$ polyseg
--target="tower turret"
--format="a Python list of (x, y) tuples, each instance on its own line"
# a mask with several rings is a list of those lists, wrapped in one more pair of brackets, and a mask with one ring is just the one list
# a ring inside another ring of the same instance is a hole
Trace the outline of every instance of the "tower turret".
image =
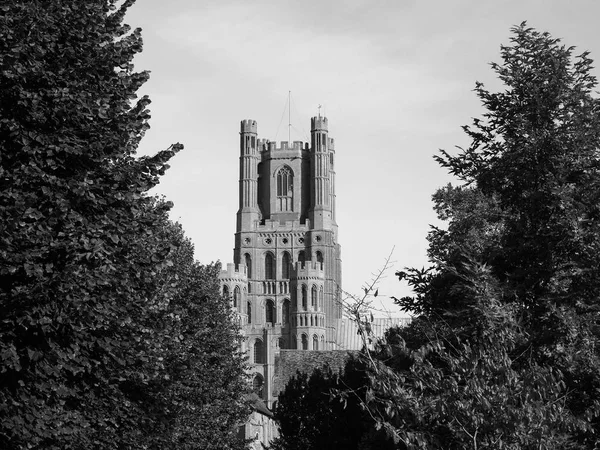
[(311, 222), (315, 228), (319, 229), (328, 228), (331, 222), (331, 200), (329, 158), (329, 153), (328, 122), (327, 117), (318, 116), (311, 118), (311, 205), (310, 216)]
[(258, 196), (258, 174), (257, 123), (253, 120), (241, 120), (240, 143), (240, 166), (239, 189), (239, 208), (237, 216), (237, 231), (246, 230), (252, 227), (255, 221), (259, 219)]

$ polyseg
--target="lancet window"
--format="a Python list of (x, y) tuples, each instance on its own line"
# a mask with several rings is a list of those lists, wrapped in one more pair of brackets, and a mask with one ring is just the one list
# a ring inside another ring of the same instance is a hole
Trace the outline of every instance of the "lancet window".
[(277, 209), (282, 212), (293, 211), (293, 174), (290, 168), (284, 165), (277, 173), (276, 179), (277, 185)]

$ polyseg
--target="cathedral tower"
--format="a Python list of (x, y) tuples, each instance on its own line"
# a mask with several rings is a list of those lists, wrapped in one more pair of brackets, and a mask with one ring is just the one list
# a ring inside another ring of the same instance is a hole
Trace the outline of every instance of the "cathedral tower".
[(281, 349), (295, 349), (313, 351), (337, 349), (336, 337), (342, 315), (341, 300), (341, 259), (335, 216), (335, 174), (334, 169), (335, 151), (334, 140), (329, 137), (327, 118), (320, 116), (311, 118), (311, 143), (283, 142), (278, 146), (273, 142), (257, 138), (257, 123), (253, 120), (241, 121), (240, 150), (239, 207), (237, 216), (233, 262), (220, 274), (223, 293), (230, 298), (239, 318), (245, 338), (244, 348), (248, 353), (255, 389), (269, 405), (279, 393), (273, 391), (273, 366), (275, 357)]

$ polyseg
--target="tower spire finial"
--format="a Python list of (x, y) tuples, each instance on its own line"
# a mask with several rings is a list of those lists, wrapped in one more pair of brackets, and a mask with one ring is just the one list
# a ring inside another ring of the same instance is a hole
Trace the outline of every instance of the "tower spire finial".
[(321, 115), (321, 110), (322, 106), (320, 103), (318, 106), (318, 116), (320, 119)]

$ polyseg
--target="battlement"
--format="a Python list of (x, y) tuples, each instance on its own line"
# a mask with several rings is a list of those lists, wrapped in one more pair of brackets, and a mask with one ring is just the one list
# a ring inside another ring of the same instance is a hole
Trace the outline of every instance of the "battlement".
[(317, 116), (319, 117), (312, 117), (311, 120), (311, 132), (316, 131), (328, 131), (328, 120), (326, 117), (322, 116)]
[(257, 123), (255, 120), (249, 119), (247, 120), (242, 120), (241, 123), (241, 133), (252, 133), (256, 134), (257, 132)]
[(291, 150), (299, 152), (303, 150), (309, 150), (309, 144), (302, 141), (295, 141), (291, 142), (285, 141), (281, 141), (278, 147), (277, 142), (271, 141), (267, 139), (258, 139), (258, 148), (263, 151), (268, 151), (272, 152), (279, 151), (287, 151)]
[(245, 264), (239, 264), (236, 268), (236, 265), (232, 263), (227, 263), (226, 269), (221, 271), (219, 275), (220, 279), (236, 280), (246, 282), (247, 280), (247, 268)]
[(296, 275), (297, 279), (306, 278), (323, 278), (324, 276), (323, 264), (319, 262), (315, 261), (307, 261), (303, 263), (299, 262), (295, 263), (295, 267)]

